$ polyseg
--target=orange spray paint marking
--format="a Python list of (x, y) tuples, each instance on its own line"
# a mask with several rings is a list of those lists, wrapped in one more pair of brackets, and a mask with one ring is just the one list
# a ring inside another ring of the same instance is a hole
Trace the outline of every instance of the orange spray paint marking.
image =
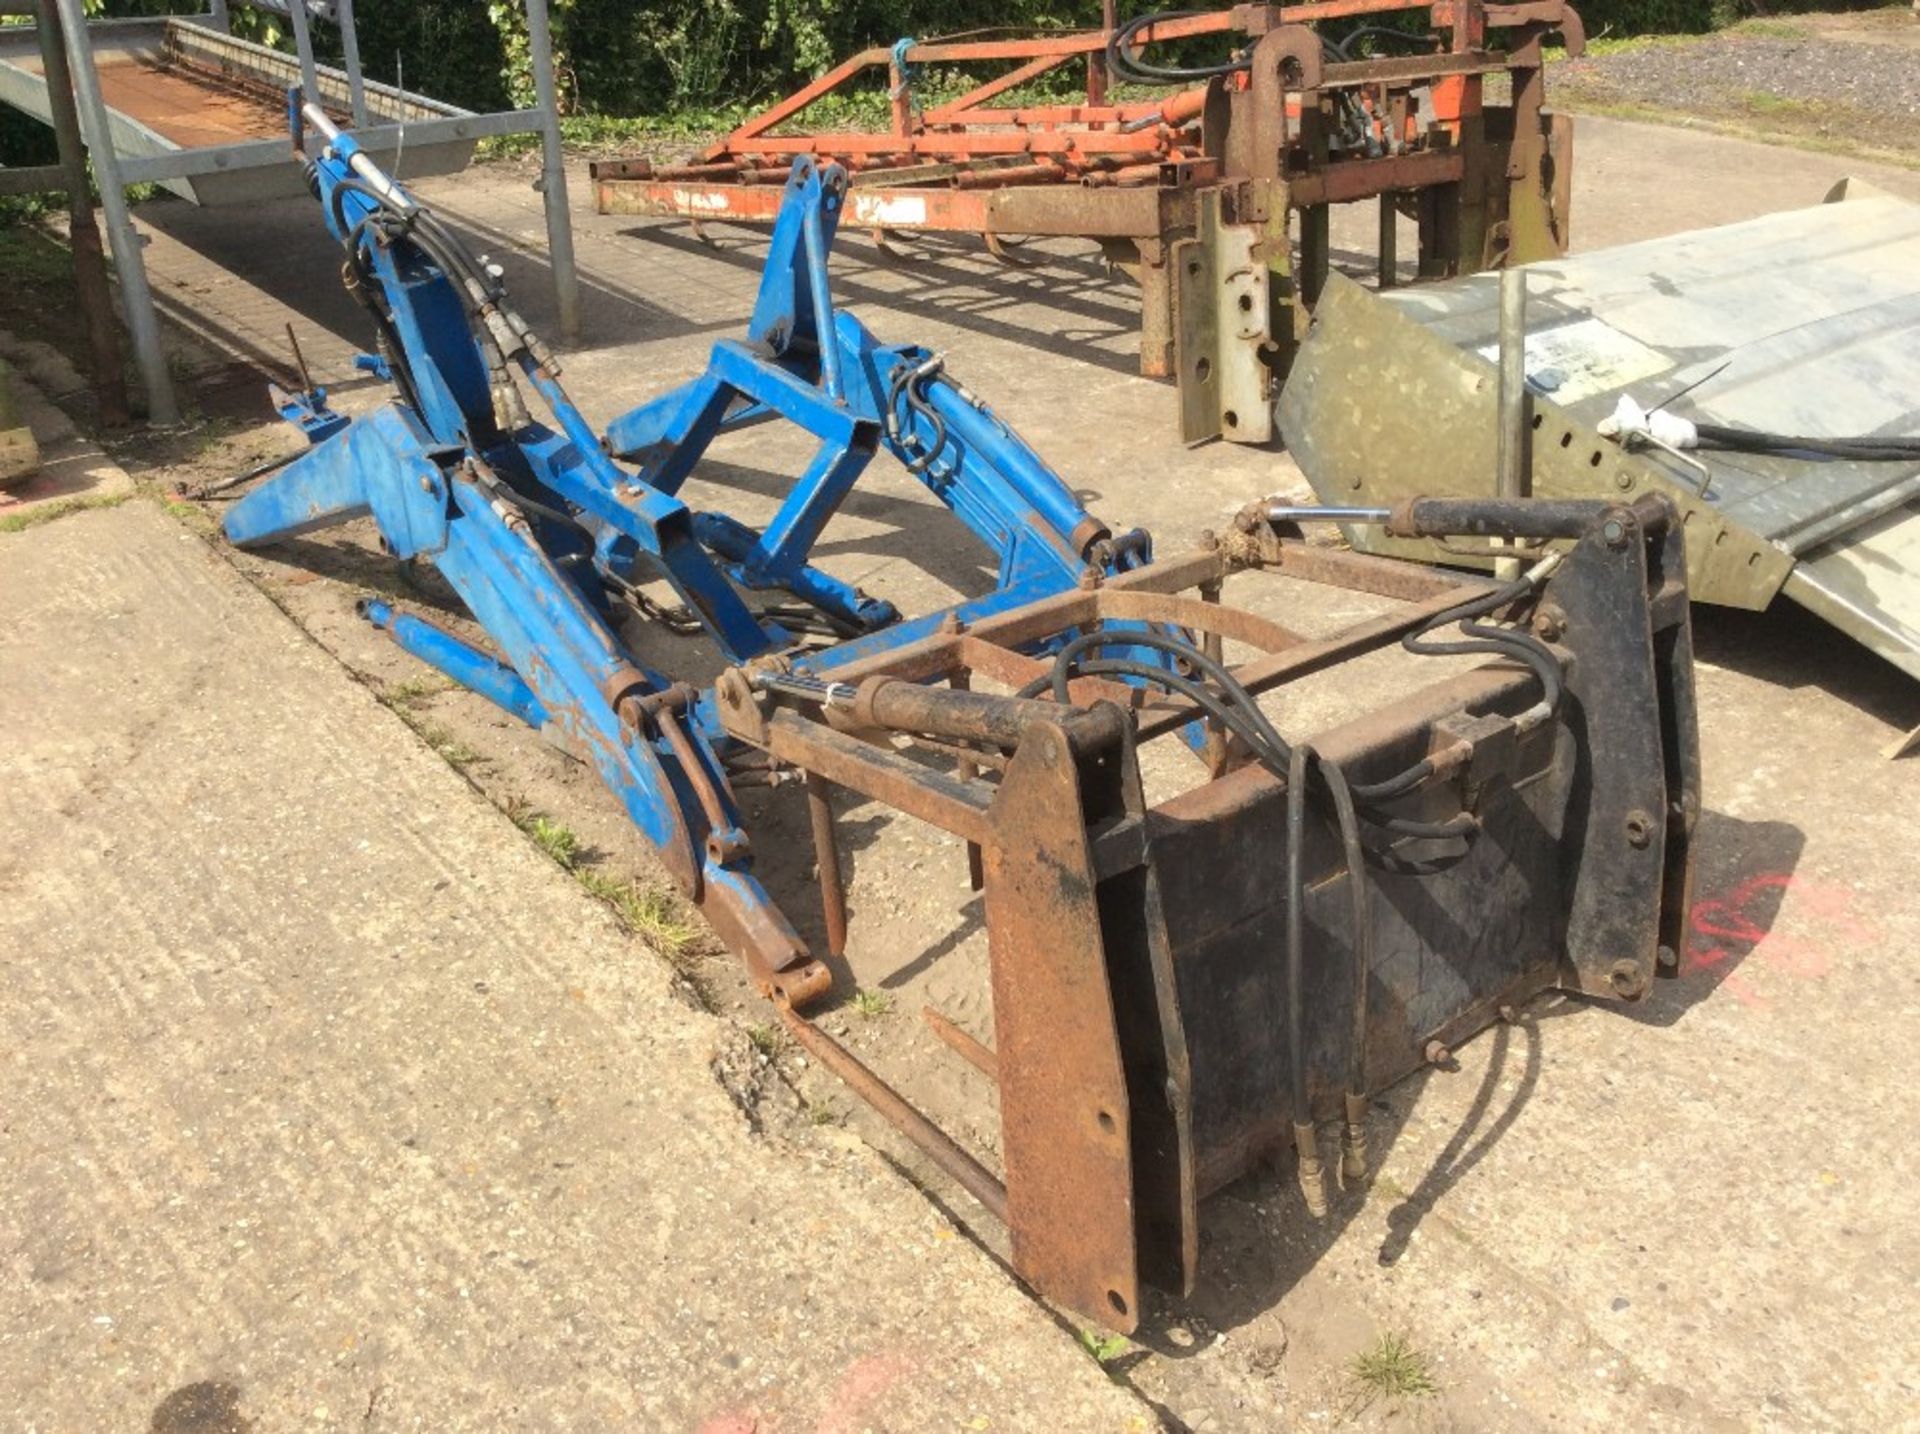
[[(1799, 979), (1817, 979), (1828, 975), (1834, 964), (1826, 941), (1834, 937), (1853, 947), (1873, 944), (1881, 937), (1877, 926), (1854, 913), (1854, 890), (1840, 885), (1799, 880), (1785, 873), (1763, 873), (1743, 880), (1724, 896), (1701, 901), (1694, 905), (1685, 970), (1688, 974), (1712, 972), (1741, 955), (1752, 957), (1765, 971)], [(1769, 929), (1756, 906), (1771, 896), (1778, 912), (1790, 888), (1795, 898), (1794, 930)], [(1744, 1005), (1759, 1009), (1769, 1004), (1738, 971), (1729, 970), (1722, 981), (1729, 994)]]

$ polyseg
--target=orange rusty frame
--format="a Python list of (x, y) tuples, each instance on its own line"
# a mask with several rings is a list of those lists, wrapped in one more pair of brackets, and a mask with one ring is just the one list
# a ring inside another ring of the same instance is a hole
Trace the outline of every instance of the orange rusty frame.
[[(847, 915), (830, 795), (837, 785), (954, 834), (967, 843), (986, 902), (995, 1040), (988, 1047), (930, 1011), (937, 1034), (998, 1085), (1005, 1183), (824, 1030), (790, 1008), (781, 1013), (794, 1037), (1008, 1226), (1016, 1270), (1047, 1296), (1119, 1330), (1136, 1327), (1143, 1282), (1190, 1284), (1196, 1256), (1193, 1212), (1204, 1189), (1197, 1179), (1175, 1197), (1186, 1212), (1175, 1251), (1138, 1244), (1132, 1123), (1117, 1014), (1094, 892), (1103, 876), (1101, 851), (1145, 829), (1146, 807), (1132, 750), (1138, 743), (1175, 731), (1200, 715), (1188, 702), (1095, 679), (1078, 679), (1070, 691), (1086, 709), (1028, 725), (997, 779), (950, 744), (924, 743), (927, 753), (955, 759), (950, 772), (911, 759), (866, 730), (845, 731), (813, 710), (776, 706), (751, 736), (775, 761), (807, 773), (826, 925), (834, 957), (844, 953)], [(1169, 622), (1253, 647), (1258, 655), (1232, 669), (1256, 693), (1387, 645), (1485, 582), (1477, 578), (1282, 541), (1252, 561), (1272, 574), (1399, 598), (1404, 605), (1322, 639), (1307, 639), (1265, 618), (1218, 602), (1223, 581), (1248, 563), (1218, 545), (923, 638), (834, 670), (834, 681), (862, 687), (939, 684), (970, 690), (973, 676), (1020, 684), (1049, 666), (1017, 650), (1055, 634), (1107, 620)]]

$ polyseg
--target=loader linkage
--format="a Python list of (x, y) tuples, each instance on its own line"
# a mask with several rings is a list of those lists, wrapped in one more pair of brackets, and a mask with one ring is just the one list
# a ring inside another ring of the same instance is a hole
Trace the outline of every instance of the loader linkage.
[[(837, 167), (795, 162), (745, 342), (721, 341), (699, 378), (593, 432), (486, 263), (296, 93), (291, 113), (325, 142), (309, 173), (397, 390), (392, 402), (352, 421), (293, 395), (282, 409), (315, 446), (229, 510), (227, 537), (258, 545), (370, 513), (391, 553), (432, 563), (490, 638), (490, 652), (380, 600), (361, 611), (404, 647), (550, 736), (596, 768), (670, 873), (806, 1045), (1010, 1227), (1015, 1267), (1040, 1293), (1117, 1330), (1135, 1327), (1143, 1284), (1192, 1289), (1201, 1199), (1269, 1153), (1294, 1145), (1309, 1210), (1326, 1201), (1314, 1126), (1343, 1121), (1343, 1179), (1365, 1178), (1367, 1097), (1544, 988), (1638, 999), (1679, 949), (1699, 791), (1684, 558), (1669, 505), (1418, 499), (1392, 513), (1396, 532), (1513, 540), (1529, 568), (1506, 585), (1307, 544), (1284, 510), (1257, 503), (1195, 553), (1157, 558), (1143, 532), (1116, 533), (1086, 511), (1054, 472), (924, 349), (884, 345), (831, 301), (826, 263), (847, 182)], [(985, 902), (994, 1046), (951, 1038), (999, 1084), (1003, 1172), (992, 1173), (803, 1014), (830, 989), (830, 974), (756, 878), (730, 775), (749, 766), (805, 778), (831, 956), (845, 950), (847, 919), (831, 793), (852, 790), (964, 839)], [(998, 558), (993, 589), (939, 612), (907, 616), (811, 564), (814, 542), (868, 462), (885, 448)], [(780, 418), (812, 434), (819, 451), (764, 529), (682, 502), (681, 487), (718, 434)], [(1401, 690), (1392, 705), (1302, 740), (1275, 729), (1273, 693), (1394, 645), (1500, 659)], [(619, 610), (659, 615), (640, 587), (666, 582), (728, 664), (702, 689), (640, 663), (619, 635)], [(1238, 600), (1253, 584), (1330, 583), (1394, 601), (1343, 632), (1306, 638)], [(1196, 781), (1149, 802), (1142, 753), (1169, 740)], [(521, 386), (537, 393), (557, 427), (527, 417)], [(755, 608), (745, 595), (768, 590), (790, 605)]]

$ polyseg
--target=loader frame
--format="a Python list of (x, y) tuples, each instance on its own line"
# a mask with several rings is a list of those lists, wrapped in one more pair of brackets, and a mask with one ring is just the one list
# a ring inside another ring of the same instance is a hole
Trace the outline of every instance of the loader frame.
[[(370, 514), (392, 555), (434, 565), (485, 631), (491, 651), (381, 599), (360, 604), (370, 623), (595, 767), (655, 852), (802, 1042), (1009, 1227), (1019, 1275), (1084, 1318), (1131, 1331), (1145, 1286), (1192, 1289), (1204, 1196), (1291, 1143), (1309, 1213), (1326, 1208), (1317, 1123), (1343, 1120), (1342, 1179), (1365, 1179), (1367, 1097), (1535, 992), (1553, 986), (1636, 1000), (1678, 950), (1699, 794), (1684, 567), (1671, 505), (1418, 501), (1396, 519), (1410, 532), (1506, 538), (1532, 557), (1525, 577), (1504, 586), (1314, 546), (1261, 503), (1190, 555), (1157, 560), (1144, 532), (1113, 532), (933, 354), (881, 343), (833, 304), (825, 266), (846, 177), (797, 160), (746, 341), (718, 343), (703, 374), (594, 433), (561, 387), (555, 362), (453, 233), (296, 93), (291, 112), (325, 141), (309, 173), (384, 350), (362, 363), (394, 381), (395, 399), (363, 418), (334, 413), (318, 389), (275, 397), (313, 447), (228, 510), (227, 538), (259, 545)], [(935, 1016), (935, 1030), (998, 1083), (1004, 1169), (996, 1174), (804, 1014), (830, 994), (831, 974), (757, 879), (733, 787), (749, 778), (804, 781), (813, 822), (829, 956), (843, 955), (849, 932), (834, 797), (852, 791), (962, 837), (985, 907), (994, 1014), (991, 1045)], [(813, 567), (812, 545), (867, 462), (885, 448), (1000, 560), (994, 587), (939, 612), (908, 616)], [(1505, 654), (1318, 735), (1282, 737), (1265, 714), (1285, 685), (1458, 626), (1470, 651)], [(684, 501), (683, 482), (718, 433), (777, 419), (799, 425), (820, 445), (773, 520), (760, 529)], [(728, 665), (703, 689), (641, 664), (620, 636), (615, 609), (667, 620), (639, 586), (664, 581)], [(1245, 582), (1330, 583), (1382, 598), (1381, 613), (1332, 636), (1309, 638), (1226, 597)], [(1139, 753), (1151, 742), (1176, 743), (1195, 782), (1149, 804)], [(748, 599), (771, 589), (799, 602), (843, 640), (812, 642)], [(556, 428), (525, 413), (521, 383), (542, 400)]]

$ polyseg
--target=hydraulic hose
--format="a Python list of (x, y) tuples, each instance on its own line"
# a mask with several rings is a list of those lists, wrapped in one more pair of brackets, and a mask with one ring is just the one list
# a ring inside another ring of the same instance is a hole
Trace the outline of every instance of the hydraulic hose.
[(1153, 85), (1189, 84), (1244, 71), (1252, 65), (1250, 55), (1241, 54), (1228, 61), (1202, 66), (1157, 66), (1141, 58), (1131, 58), (1127, 53), (1142, 32), (1157, 24), (1207, 16), (1218, 12), (1203, 10), (1179, 10), (1145, 14), (1126, 23), (1113, 32), (1107, 43), (1106, 56), (1109, 68), (1116, 78), (1125, 82)]

